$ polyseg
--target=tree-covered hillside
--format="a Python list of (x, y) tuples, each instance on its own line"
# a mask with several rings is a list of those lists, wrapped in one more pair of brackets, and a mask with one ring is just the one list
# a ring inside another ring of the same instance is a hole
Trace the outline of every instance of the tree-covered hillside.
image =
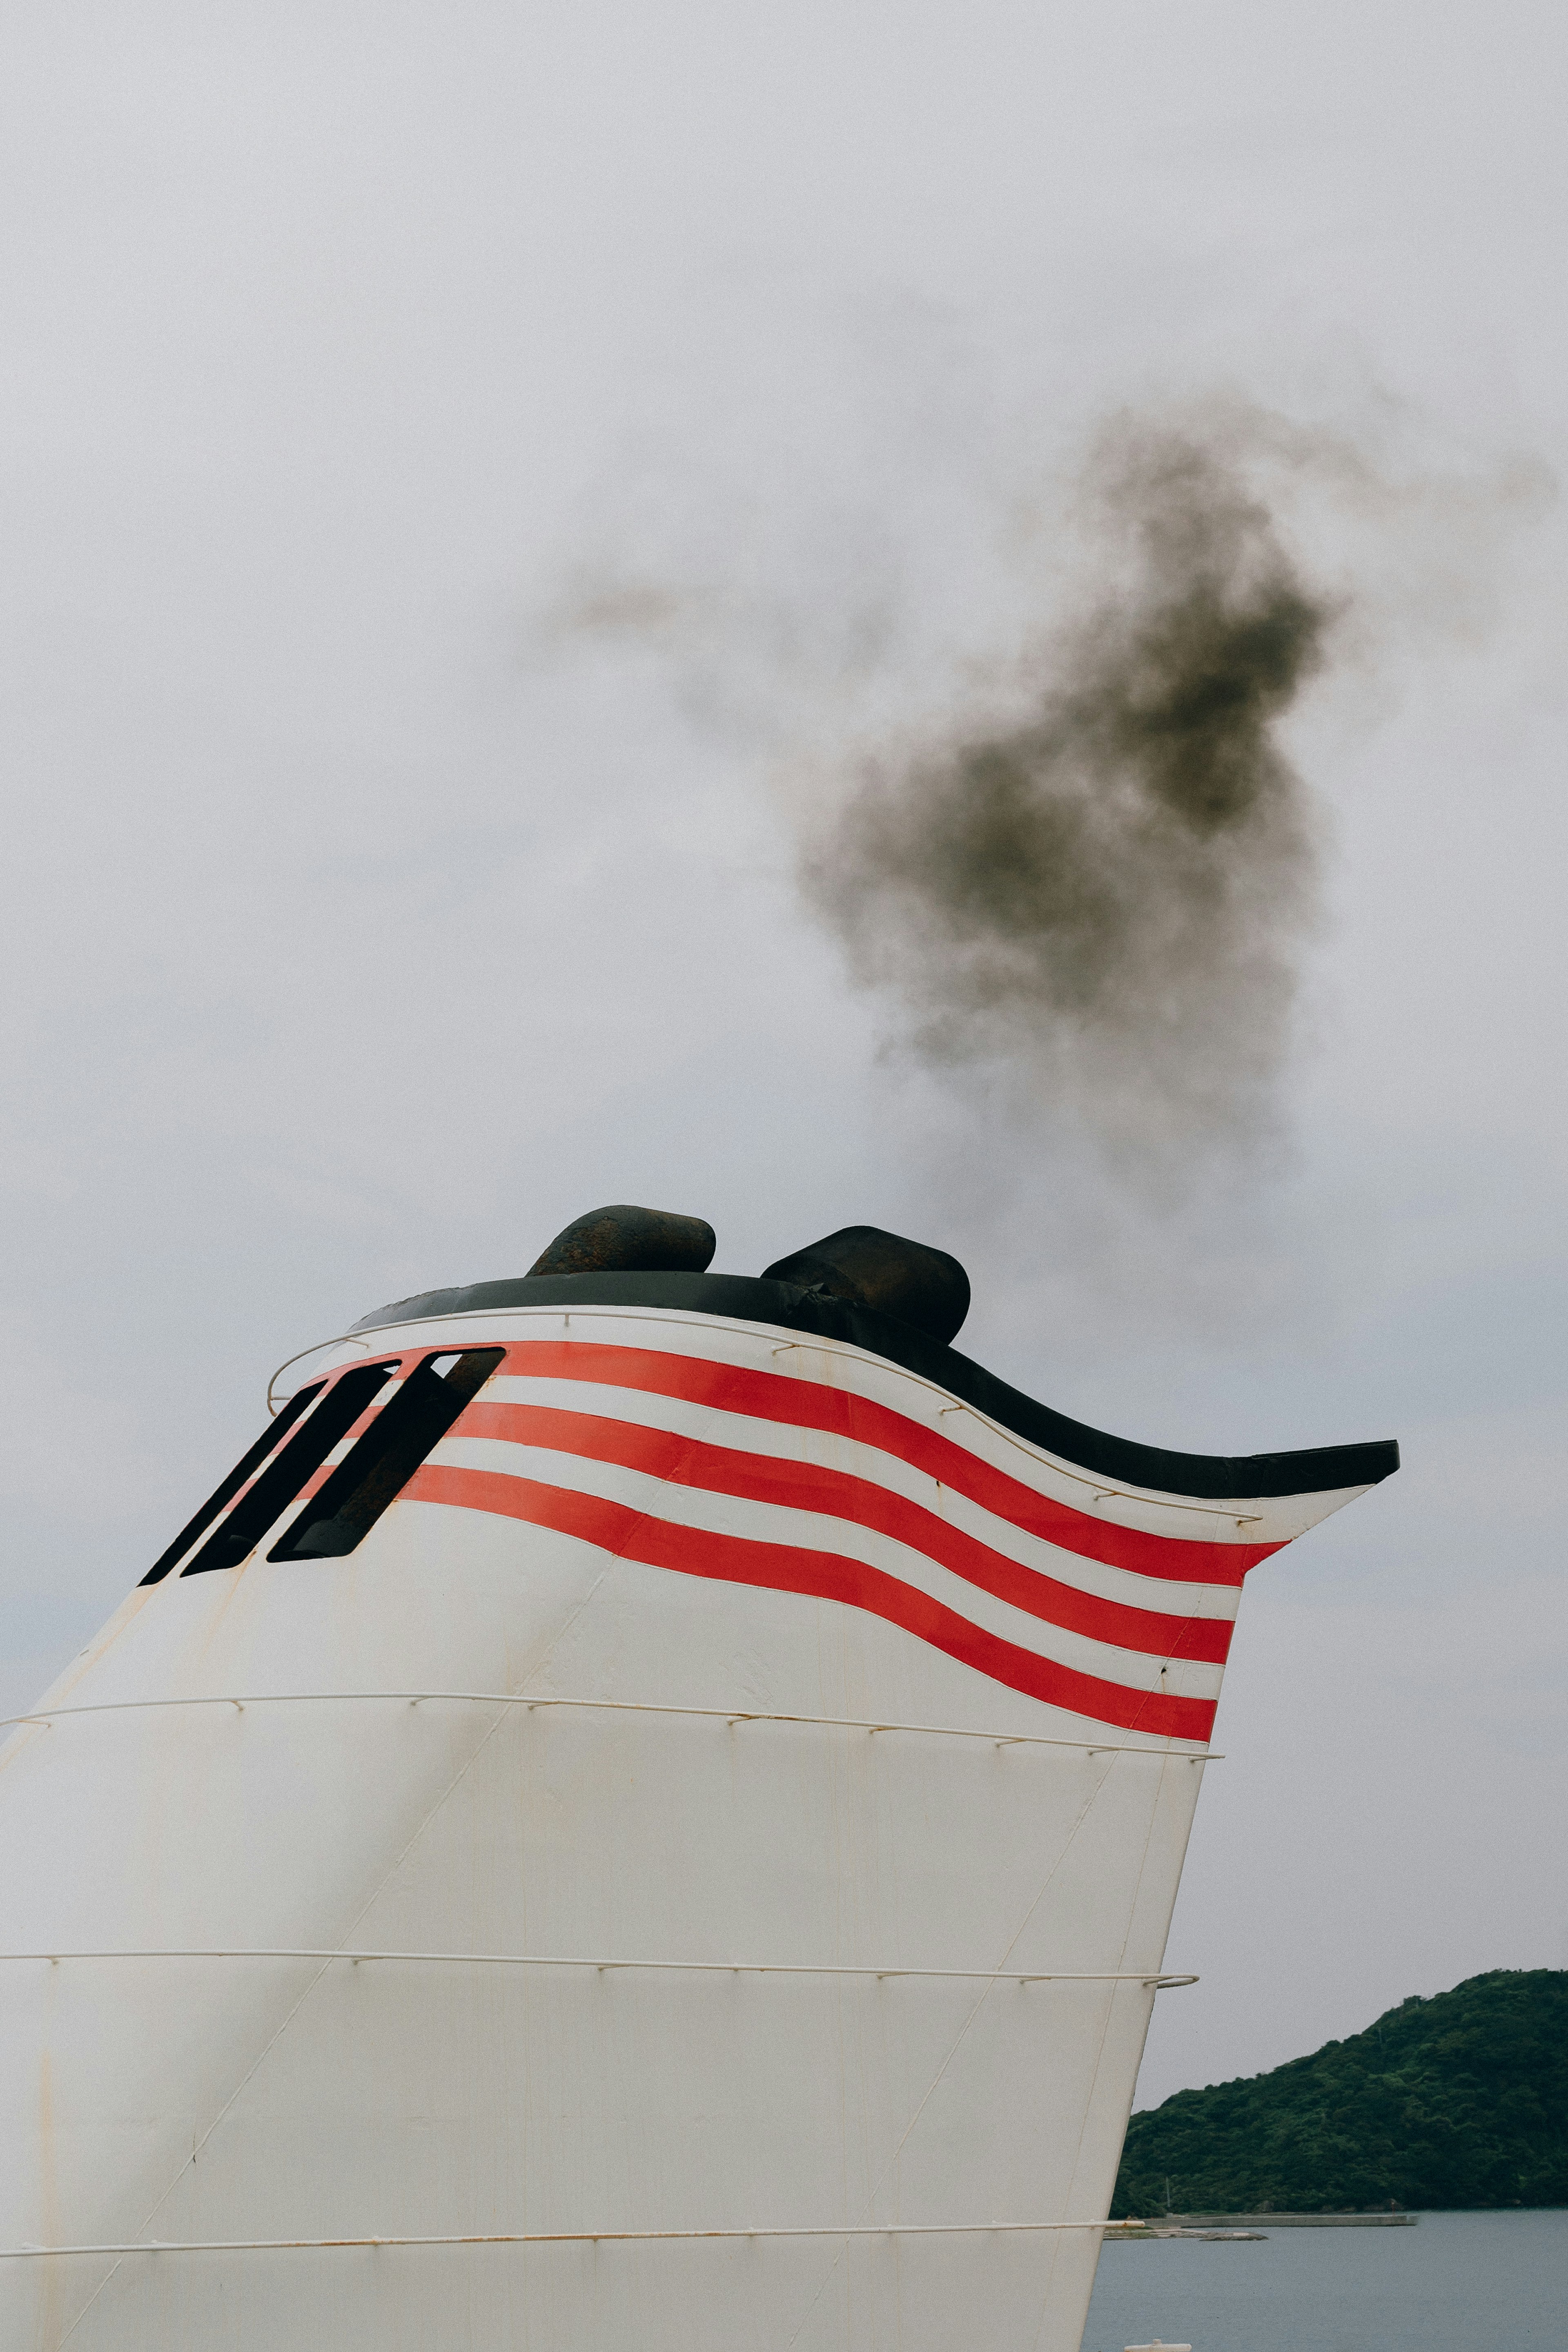
[(1159, 2215), (1170, 2205), (1177, 2212), (1354, 2210), (1396, 2204), (1412, 2209), (1568, 2206), (1568, 1971), (1490, 1971), (1427, 2000), (1413, 1996), (1361, 2033), (1260, 2075), (1180, 2094), (1131, 2119), (1112, 2213)]

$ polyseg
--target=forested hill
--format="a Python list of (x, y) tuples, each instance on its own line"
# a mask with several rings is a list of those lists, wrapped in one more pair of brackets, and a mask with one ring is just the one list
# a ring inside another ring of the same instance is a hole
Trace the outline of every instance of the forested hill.
[(1356, 2210), (1395, 2204), (1412, 2209), (1568, 2206), (1568, 1970), (1488, 1972), (1428, 2000), (1412, 1997), (1360, 2034), (1257, 2076), (1182, 2093), (1131, 2118), (1113, 2215), (1160, 2215), (1170, 2209), (1191, 2213)]

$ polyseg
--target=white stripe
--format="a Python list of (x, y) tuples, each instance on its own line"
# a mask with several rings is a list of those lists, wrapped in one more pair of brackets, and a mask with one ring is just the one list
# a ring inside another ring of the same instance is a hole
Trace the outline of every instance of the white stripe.
[(800, 1462), (856, 1475), (912, 1501), (976, 1540), (1034, 1570), (1094, 1596), (1186, 1621), (1193, 1616), (1234, 1622), (1240, 1587), (1150, 1576), (1094, 1560), (1018, 1528), (1014, 1523), (899, 1457), (865, 1442), (783, 1422), (758, 1419), (652, 1391), (578, 1381), (508, 1376), (497, 1376), (485, 1389), (481, 1402), (538, 1405), (627, 1423), (783, 1461)]
[[(1124, 1479), (1097, 1477), (1066, 1454), (1053, 1454), (930, 1381), (850, 1343), (810, 1337), (787, 1338), (781, 1327), (690, 1310), (591, 1307), (511, 1306), (382, 1325), (354, 1342), (385, 1355), (493, 1344), (524, 1347), (535, 1340), (626, 1347), (756, 1370), (841, 1389), (847, 1385), (931, 1431), (949, 1436), (998, 1470), (1112, 1524), (1173, 1537), (1276, 1547), (1291, 1541), (1367, 1491), (1365, 1485), (1280, 1496), (1221, 1497), (1211, 1503)], [(328, 1369), (375, 1359), (357, 1355)]]
[[(1186, 1538), (1207, 1532), (1208, 1540), (1278, 1547), (1295, 1538), (1368, 1490), (1365, 1484), (1278, 1496), (1229, 1496), (1208, 1502), (1126, 1479), (1097, 1476), (1071, 1458), (1038, 1445), (932, 1382), (852, 1344), (813, 1338), (786, 1339), (781, 1327), (686, 1310), (598, 1307), (515, 1306), (411, 1319), (364, 1336), (383, 1355), (502, 1343), (519, 1348), (536, 1340), (628, 1347), (752, 1370), (770, 1370), (784, 1377), (841, 1389), (851, 1375), (854, 1390), (929, 1429), (952, 1435), (962, 1423), (967, 1448), (998, 1469), (1113, 1524)], [(327, 1369), (375, 1359), (356, 1355)]]
[[(641, 1315), (607, 1308), (574, 1309), (566, 1324), (559, 1310), (528, 1309), (500, 1318), (492, 1335), (522, 1348), (536, 1332), (540, 1340), (628, 1348), (754, 1371), (866, 1397), (933, 1433), (945, 1436), (998, 1469), (1066, 1505), (1117, 1525), (1177, 1538), (1238, 1543), (1286, 1541), (1362, 1488), (1333, 1496), (1207, 1502), (1139, 1486), (1121, 1478), (1101, 1477), (1003, 1427), (933, 1382), (848, 1343), (788, 1334), (776, 1327), (653, 1310)], [(520, 1327), (503, 1332), (500, 1319)]]
[(623, 1505), (667, 1523), (714, 1534), (847, 1555), (897, 1579), (996, 1637), (1075, 1670), (1138, 1691), (1213, 1700), (1218, 1696), (1222, 1668), (1201, 1661), (1170, 1660), (1161, 1679), (1162, 1662), (1157, 1656), (1129, 1651), (1049, 1623), (979, 1589), (916, 1549), (876, 1531), (823, 1513), (708, 1493), (618, 1465), (552, 1450), (455, 1434), (443, 1442), (431, 1456), (432, 1464), (528, 1478)]

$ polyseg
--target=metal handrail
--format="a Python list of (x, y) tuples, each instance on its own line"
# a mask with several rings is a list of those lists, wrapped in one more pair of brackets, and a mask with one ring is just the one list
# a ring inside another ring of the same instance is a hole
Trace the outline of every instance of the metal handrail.
[(276, 1418), (281, 1402), (288, 1401), (283, 1398), (274, 1402), (274, 1392), (277, 1380), (292, 1365), (335, 1346), (353, 1343), (368, 1353), (372, 1352), (370, 1341), (351, 1333), (345, 1333), (298, 1351), (277, 1367), (268, 1380), (266, 1397), (267, 1407), (269, 1417)]
[(1063, 2221), (775, 2226), (696, 2230), (627, 2231), (604, 2230), (523, 2233), (487, 2233), (202, 2242), (165, 2242), (0, 2247), (0, 2260), (77, 2255), (89, 2256), (425, 2246), (581, 2243), (904, 2235), (1127, 2230), (1144, 2228), (1141, 2220)]
[[(648, 1322), (704, 1331), (718, 1327), (761, 1337), (780, 1327), (751, 1323), (732, 1316), (705, 1316), (604, 1305), (573, 1307), (520, 1305), (454, 1310), (373, 1327), (362, 1343), (371, 1352), (399, 1353), (396, 1344), (377, 1351), (371, 1347), (373, 1335), (445, 1322), (486, 1322), (506, 1317), (560, 1318), (568, 1329), (573, 1318)], [(1239, 1514), (1223, 1502), (1178, 1501), (1153, 1488), (1141, 1491), (1118, 1486), (1022, 1438), (966, 1400), (956, 1399), (938, 1412), (958, 1411), (967, 1413), (990, 1433), (1030, 1460), (1043, 1459), (1049, 1467), (1072, 1483), (1097, 1490), (1092, 1500), (1122, 1499), (1162, 1508), (1232, 1520), (1238, 1528), (1260, 1523), (1263, 1514)], [(935, 1396), (949, 1396), (953, 1393), (929, 1379), (852, 1342), (815, 1335), (774, 1346), (772, 1355), (803, 1349), (848, 1354), (894, 1373)], [(277, 1372), (308, 1355), (339, 1343), (329, 1339), (288, 1359)], [(360, 1339), (358, 1331), (342, 1337)], [(1231, 1503), (1253, 1498), (1236, 1496)]]
[(900, 1965), (770, 1963), (731, 1960), (641, 1959), (610, 1957), (334, 1948), (158, 1948), (0, 1952), (0, 1963), (224, 1958), (473, 1965), (650, 1971), (840, 1976), (874, 1979), (910, 1978), (1019, 1983), (1134, 1983), (1156, 1990), (1183, 1988), (1199, 1980), (1196, 1975), (1167, 1975), (1155, 1972), (1077, 1972), (923, 1968)]
[(434, 1690), (429, 1691), (353, 1691), (281, 1693), (239, 1696), (221, 1694), (42, 1707), (0, 1720), (0, 1729), (32, 1724), (48, 1725), (58, 1718), (113, 1712), (204, 1706), (229, 1706), (240, 1710), (251, 1706), (370, 1700), (419, 1702), (440, 1701), (538, 1707), (566, 1706), (595, 1711), (640, 1712), (737, 1723), (771, 1722), (991, 1740), (997, 1747), (1024, 1744), (1082, 1750), (1088, 1754), (1144, 1755), (1197, 1763), (1224, 1760), (1223, 1756), (1207, 1750), (1181, 1748), (1133, 1748), (1110, 1738), (1088, 1741), (955, 1727), (819, 1717), (757, 1709), (685, 1706), (647, 1702), (618, 1702), (549, 1695)]

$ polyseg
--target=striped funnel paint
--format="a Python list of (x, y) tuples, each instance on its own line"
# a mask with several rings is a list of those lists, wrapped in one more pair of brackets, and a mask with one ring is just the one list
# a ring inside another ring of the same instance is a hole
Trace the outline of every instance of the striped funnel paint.
[(253, 1449), (0, 1752), (0, 2343), (83, 2352), (1076, 2352), (1240, 1593), (1248, 1570), (1396, 1466), (1390, 1445), (1234, 1460), (1165, 1454), (1079, 1428), (905, 1324), (782, 1282), (685, 1273), (542, 1276), (407, 1301), (326, 1349)]

